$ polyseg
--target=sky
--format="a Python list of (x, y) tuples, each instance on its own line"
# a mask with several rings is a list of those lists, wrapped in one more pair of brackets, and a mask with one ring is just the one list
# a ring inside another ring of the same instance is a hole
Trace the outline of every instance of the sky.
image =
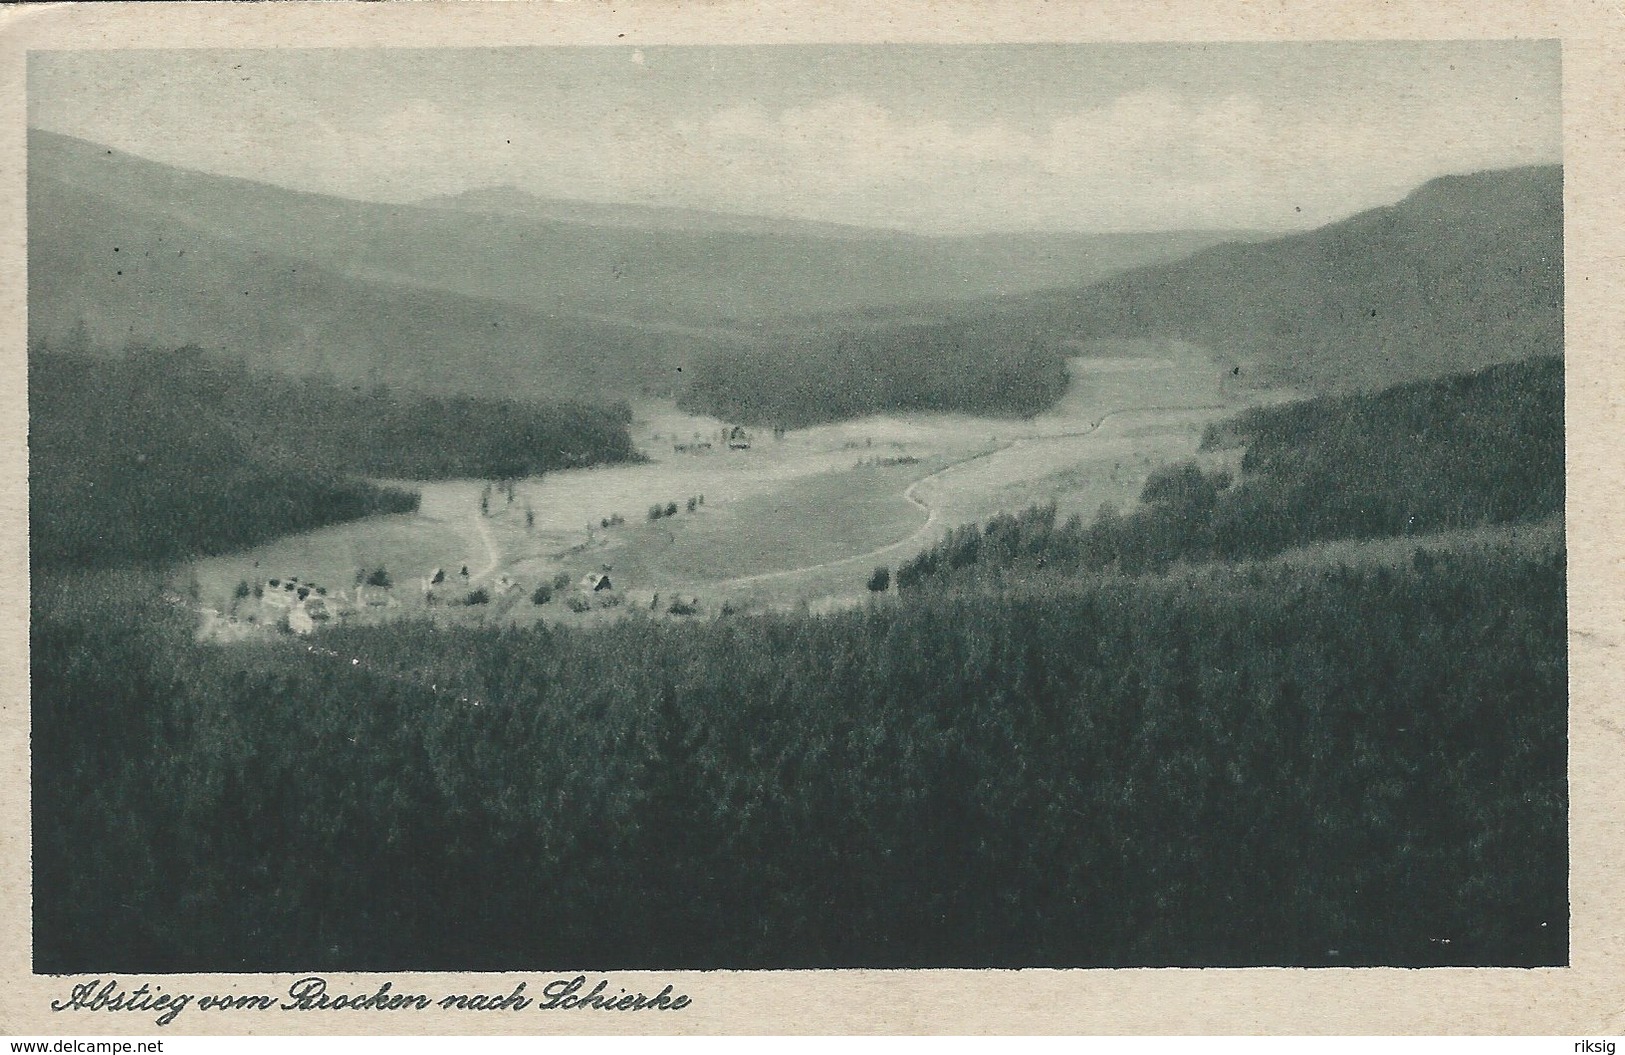
[(507, 184), (543, 197), (652, 204), (804, 218), (943, 234), (1022, 230), (1302, 229), (1394, 201), (1437, 174), (1561, 161), (1560, 53), (1556, 42), (1125, 45), (590, 47), (487, 49), (305, 49), (36, 52), (29, 57), (29, 125), (91, 140), (170, 164), (365, 200), (407, 202), (479, 187)]

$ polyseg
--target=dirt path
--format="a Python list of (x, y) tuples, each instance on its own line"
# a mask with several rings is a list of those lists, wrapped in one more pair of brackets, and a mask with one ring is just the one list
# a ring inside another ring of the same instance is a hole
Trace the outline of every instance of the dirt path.
[(910, 484), (903, 492), (903, 498), (926, 513), (926, 519), (917, 529), (904, 538), (867, 552), (795, 568), (757, 574), (719, 581), (711, 585), (715, 588), (730, 588), (770, 581), (866, 561), (889, 554), (896, 550), (917, 544), (929, 535), (939, 518), (939, 511), (918, 497), (916, 490), (923, 484), (940, 479), (947, 473), (1017, 445), (1021, 441), (1012, 441), (954, 462)]
[(941, 480), (948, 474), (987, 457), (1038, 442), (1090, 436), (1098, 432), (1106, 422), (1122, 415), (1232, 409), (1232, 404), (1210, 404), (1137, 407), (1111, 411), (1095, 421), (1086, 428), (1024, 436), (954, 462), (910, 484), (902, 494), (906, 500), (926, 513), (926, 519), (917, 529), (904, 538), (867, 552), (811, 565), (724, 580), (712, 584), (716, 588), (734, 588), (867, 562), (925, 544), (940, 519), (939, 510), (918, 497), (917, 490), (923, 485)]
[(489, 524), (487, 517), (476, 509), (472, 517), (475, 531), (486, 550), (489, 558), (488, 563), (478, 571), (470, 574), (470, 584), (482, 581), (496, 571), (502, 561), (502, 553)]

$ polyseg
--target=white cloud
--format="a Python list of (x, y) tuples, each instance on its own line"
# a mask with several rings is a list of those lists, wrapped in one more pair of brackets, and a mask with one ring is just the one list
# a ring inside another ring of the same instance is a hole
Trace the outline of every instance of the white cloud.
[(66, 66), (49, 91), (31, 92), (31, 113), (57, 128), (173, 163), (352, 196), (403, 201), (493, 183), (514, 183), (541, 195), (655, 202), (940, 230), (1004, 227), (1135, 228), (1273, 226), (1321, 222), (1388, 200), (1441, 172), (1557, 160), (1561, 137), (1551, 100), (1520, 101), (1509, 87), (1486, 101), (1505, 71), (1456, 84), (1431, 66), (1392, 81), (1372, 75), (1354, 92), (1235, 78), (1205, 89), (1168, 77), (1135, 81), (1158, 86), (1076, 104), (1070, 82), (1019, 83), (899, 80), (808, 96), (796, 80), (766, 71), (731, 80), (710, 72), (672, 81), (670, 53), (629, 51), (615, 56), (614, 72), (588, 71), (575, 79), (530, 71), (528, 77), (418, 76), (416, 65), (381, 74), (376, 56), (354, 69), (332, 60), (223, 55), (199, 58), (199, 67), (116, 62), (93, 101), (69, 90), (93, 81)]
[(1368, 47), (1098, 48), (923, 53), (917, 49), (592, 49), (402, 52), (74, 52), (30, 60), (29, 121), (179, 165), (358, 197), (402, 201), (493, 183), (513, 183), (543, 195), (655, 202), (946, 230), (996, 226), (1102, 228), (1309, 224), (1390, 200), (1438, 173), (1558, 160), (1561, 150), (1555, 49), (1499, 43)]
[[(1163, 90), (1124, 94), (1101, 106), (1080, 108), (1029, 124), (904, 116), (860, 95), (838, 95), (774, 112), (755, 105), (735, 105), (677, 118), (646, 132), (647, 143), (673, 138), (685, 146), (689, 193), (718, 192), (717, 180), (731, 184), (728, 197), (836, 202), (870, 212), (858, 221), (942, 222), (944, 192), (954, 188), (964, 196), (950, 222), (974, 227), (1007, 220), (1010, 203), (998, 200), (1019, 188), (1034, 226), (1057, 222), (1116, 228), (1320, 222), (1390, 198), (1442, 171), (1541, 161), (1550, 151), (1549, 130), (1532, 126), (1515, 135), (1488, 137), (1472, 114), (1442, 114), (1421, 104), (1402, 114), (1335, 115), (1274, 107), (1247, 93), (1201, 99)], [(1474, 130), (1441, 139), (1437, 132), (1450, 127)]]

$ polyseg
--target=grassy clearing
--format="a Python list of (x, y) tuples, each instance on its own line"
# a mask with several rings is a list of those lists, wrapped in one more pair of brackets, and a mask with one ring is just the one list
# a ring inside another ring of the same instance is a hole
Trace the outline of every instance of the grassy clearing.
[[(1048, 412), (1025, 421), (938, 414), (880, 415), (796, 431), (781, 440), (757, 431), (750, 450), (683, 454), (671, 448), (715, 436), (724, 423), (653, 401), (638, 406), (632, 431), (650, 462), (562, 472), (519, 482), (513, 503), (498, 493), (484, 522), (502, 555), (489, 579), (507, 575), (529, 586), (563, 573), (573, 582), (609, 564), (620, 589), (643, 591), (688, 587), (745, 606), (845, 603), (866, 596), (865, 581), (875, 564), (894, 564), (934, 541), (950, 526), (1049, 501), (1090, 518), (1104, 502), (1131, 505), (1152, 466), (1195, 455), (1203, 424), (1227, 410), (1182, 410), (1258, 399), (1256, 393), (1229, 393), (1210, 357), (1177, 342), (1145, 341), (1093, 351), (1069, 364), (1075, 381), (1066, 397)], [(422, 484), (420, 517), (382, 519), (288, 539), (238, 557), (202, 562), (204, 603), (219, 605), (239, 579), (286, 574), (347, 585), (358, 566), (386, 564), (403, 583), (437, 566), (484, 568), (489, 555), (475, 527), (483, 482), (460, 480)], [(441, 612), (442, 619), (594, 622), (559, 605), (493, 604), (477, 612)], [(648, 508), (702, 494), (706, 500), (696, 513), (648, 522)], [(919, 459), (914, 465), (854, 469), (854, 463), (906, 456)], [(415, 591), (399, 591), (403, 613), (418, 608)], [(602, 521), (618, 514), (625, 523), (605, 528)], [(931, 513), (904, 496), (916, 482), (914, 495)]]
[(906, 537), (923, 523), (927, 514), (902, 496), (909, 483), (934, 470), (931, 462), (908, 466), (856, 468), (790, 481), (770, 494), (704, 506), (695, 514), (638, 526), (623, 548), (612, 555), (615, 567), (629, 577), (644, 579), (652, 586), (677, 583), (699, 585), (746, 576), (789, 570), (849, 558)]

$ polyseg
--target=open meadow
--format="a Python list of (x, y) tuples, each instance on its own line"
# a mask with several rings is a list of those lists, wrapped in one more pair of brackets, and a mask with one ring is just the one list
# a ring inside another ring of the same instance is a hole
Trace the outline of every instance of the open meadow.
[[(957, 525), (1047, 502), (1090, 519), (1102, 505), (1131, 505), (1152, 468), (1195, 455), (1204, 425), (1242, 407), (1291, 395), (1241, 386), (1202, 349), (1178, 341), (1113, 341), (1069, 361), (1070, 388), (1052, 409), (1023, 421), (936, 413), (885, 414), (779, 433), (767, 429), (733, 433), (728, 422), (680, 411), (667, 400), (637, 405), (631, 432), (646, 462), (565, 470), (516, 481), (449, 480), (408, 484), (422, 495), (417, 513), (374, 517), (291, 536), (239, 553), (196, 560), (190, 569), (197, 601), (209, 613), (207, 633), (222, 640), (252, 632), (253, 591), (272, 578), (321, 584), (347, 619), (363, 622), (432, 615), (438, 622), (599, 622), (631, 610), (663, 614), (679, 599), (701, 617), (729, 609), (845, 606), (863, 600), (873, 569), (907, 559)], [(369, 589), (356, 604), (356, 581), (386, 570), (390, 587)], [(589, 575), (608, 575), (611, 586), (595, 592), (582, 584)], [(546, 585), (548, 601), (534, 604), (537, 587)]]

